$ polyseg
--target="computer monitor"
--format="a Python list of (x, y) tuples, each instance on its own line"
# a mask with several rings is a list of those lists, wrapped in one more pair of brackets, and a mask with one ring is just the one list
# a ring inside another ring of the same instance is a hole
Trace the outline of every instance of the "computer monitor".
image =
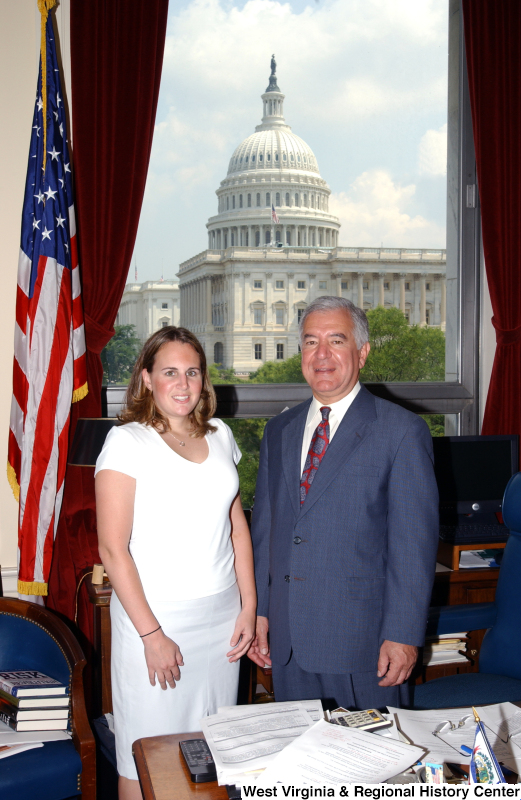
[(434, 466), (440, 497), (440, 511), (461, 514), (500, 512), (505, 488), (511, 476), (519, 470), (519, 437), (515, 435), (492, 435), (490, 436), (463, 436), (433, 437), (434, 459)]

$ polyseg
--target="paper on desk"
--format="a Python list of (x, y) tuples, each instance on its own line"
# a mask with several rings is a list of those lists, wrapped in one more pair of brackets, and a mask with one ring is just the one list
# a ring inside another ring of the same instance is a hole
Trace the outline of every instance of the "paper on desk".
[(375, 736), (369, 732), (333, 725), (323, 720), (315, 725), (281, 752), (264, 771), (255, 784), (259, 787), (270, 787), (278, 783), (286, 785), (297, 785), (361, 783), (380, 783), (402, 772), (422, 757), (424, 750), (395, 740)]
[[(321, 700), (317, 699), (318, 700), (304, 700), (298, 701), (300, 706), (304, 708), (310, 715), (314, 722), (324, 718), (324, 712)], [(251, 709), (252, 705), (239, 705), (237, 706), (224, 706), (217, 709), (218, 714), (232, 711), (236, 711), (239, 709)], [(290, 708), (294, 706), (294, 701), (276, 703), (278, 709)], [(259, 705), (255, 704), (253, 707), (257, 709)]]
[(38, 731), (18, 732), (14, 731), (6, 724), (0, 722), (0, 746), (9, 745), (14, 745), (37, 742), (45, 742), (70, 739), (70, 734), (66, 731)]
[[(496, 756), (515, 772), (521, 775), (521, 711), (516, 705), (508, 702), (482, 707), (476, 710), (485, 726), (486, 731)], [(501, 757), (497, 756), (498, 750), (508, 750), (510, 755)]]
[(203, 733), (209, 746), (216, 765), (219, 783), (229, 783), (232, 773), (235, 779), (237, 774), (265, 768), (277, 753), (315, 724), (310, 714), (301, 702), (287, 702), (256, 705), (229, 707), (214, 715), (204, 718), (201, 722)]
[[(412, 743), (427, 750), (428, 760), (437, 763), (456, 763), (469, 764), (470, 756), (461, 751), (461, 745), (473, 749), (476, 725), (471, 707), (414, 711), (389, 707), (389, 711), (394, 717), (398, 727)], [(499, 706), (489, 706), (475, 709), (486, 725), (491, 718), (495, 723), (487, 733), (491, 745), (498, 760), (503, 762), (515, 769), (513, 750), (508, 742), (501, 741), (497, 733), (501, 721), (513, 716), (512, 710), (504, 710), (503, 713), (491, 711)], [(433, 731), (442, 722), (451, 721), (457, 725), (464, 717), (468, 718), (464, 726), (441, 734), (441, 738), (433, 735)], [(518, 709), (510, 704), (500, 704), (504, 706), (510, 706), (516, 713)], [(521, 748), (518, 753), (521, 757)]]

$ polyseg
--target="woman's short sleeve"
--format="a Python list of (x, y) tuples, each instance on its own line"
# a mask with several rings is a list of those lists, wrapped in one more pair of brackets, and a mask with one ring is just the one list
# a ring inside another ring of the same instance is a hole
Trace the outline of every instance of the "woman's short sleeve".
[(221, 420), (213, 419), (212, 422), (213, 423), (217, 422), (224, 429), (229, 440), (231, 450), (231, 454), (234, 462), (237, 466), (242, 457), (242, 454), (236, 442), (232, 431), (228, 425)]
[(106, 438), (104, 445), (96, 463), (95, 475), (103, 469), (108, 469), (120, 472), (136, 479), (138, 474), (139, 452), (139, 445), (135, 438), (130, 430), (125, 430), (126, 426), (116, 426), (110, 430)]

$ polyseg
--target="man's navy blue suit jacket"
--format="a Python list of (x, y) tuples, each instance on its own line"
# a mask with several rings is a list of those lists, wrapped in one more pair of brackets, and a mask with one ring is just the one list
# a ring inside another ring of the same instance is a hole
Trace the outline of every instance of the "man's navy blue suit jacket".
[(435, 568), (438, 534), (438, 494), (433, 470), (432, 441), (428, 427), (421, 418), (388, 401), (374, 397), (362, 386), (339, 426), (322, 461), (302, 507), (299, 498), (302, 442), (310, 400), (271, 419), (266, 427), (262, 444), (252, 523), (259, 615), (269, 617), (271, 658), (280, 665), (287, 663), (292, 651), (299, 665), (306, 671), (336, 674), (376, 671), (380, 645), (385, 640), (422, 646)]

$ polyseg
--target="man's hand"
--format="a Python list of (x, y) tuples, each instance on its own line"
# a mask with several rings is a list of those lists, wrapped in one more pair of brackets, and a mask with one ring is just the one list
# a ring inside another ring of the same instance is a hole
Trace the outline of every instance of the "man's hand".
[(377, 675), (383, 679), (379, 683), (380, 686), (393, 686), (400, 685), (408, 679), (416, 662), (418, 654), (418, 647), (412, 646), (386, 640), (382, 644), (380, 650)]
[(271, 666), (271, 660), (269, 656), (268, 634), (269, 626), (268, 618), (261, 616), (257, 616), (256, 629), (256, 635), (252, 642), (249, 650), (247, 654), (252, 661), (260, 667)]

